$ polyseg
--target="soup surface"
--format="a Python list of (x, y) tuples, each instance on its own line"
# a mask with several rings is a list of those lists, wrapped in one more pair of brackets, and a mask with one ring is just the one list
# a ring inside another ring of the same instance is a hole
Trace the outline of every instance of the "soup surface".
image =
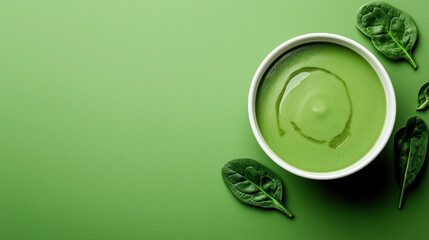
[(257, 122), (263, 138), (275, 154), (288, 164), (303, 170), (313, 172), (328, 172), (342, 169), (353, 164), (365, 155), (376, 142), (380, 134), (384, 123), (386, 112), (386, 99), (381, 81), (376, 73), (366, 60), (354, 51), (340, 45), (328, 43), (312, 43), (293, 49), (277, 59), (267, 70), (258, 88), (255, 107)]

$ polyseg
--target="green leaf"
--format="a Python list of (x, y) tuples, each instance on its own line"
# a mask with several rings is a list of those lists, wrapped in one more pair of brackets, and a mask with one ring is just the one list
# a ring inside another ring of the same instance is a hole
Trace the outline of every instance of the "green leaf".
[(418, 94), (418, 104), (417, 109), (418, 111), (422, 111), (428, 108), (429, 108), (429, 82), (425, 84), (420, 88), (420, 90)]
[(284, 213), (289, 217), (293, 217), (292, 213), (282, 204), (283, 188), (282, 183), (279, 177), (275, 175), (272, 171), (254, 160), (242, 158), (244, 159), (237, 159), (227, 162), (222, 168), (222, 176), (224, 181), (233, 194), (243, 203), (264, 208), (274, 208)]
[(391, 59), (404, 59), (408, 60), (414, 69), (418, 68), (412, 56), (411, 51), (418, 37), (418, 31), (415, 23), (409, 15), (387, 3), (380, 1), (375, 1), (364, 4), (358, 11), (356, 17), (356, 25), (361, 32), (370, 38), (375, 48), (387, 57)]
[(395, 135), (394, 146), (395, 157), (396, 173), (401, 189), (398, 208), (402, 208), (403, 199), (405, 188), (411, 184), (419, 172), (426, 158), (428, 142), (428, 130), (423, 120), (417, 116), (409, 118), (405, 127), (398, 130)]

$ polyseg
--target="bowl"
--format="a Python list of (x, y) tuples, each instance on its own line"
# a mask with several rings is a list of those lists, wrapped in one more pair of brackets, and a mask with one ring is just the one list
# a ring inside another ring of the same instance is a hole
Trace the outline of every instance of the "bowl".
[[(372, 53), (360, 44), (348, 38), (339, 35), (327, 33), (312, 33), (299, 36), (291, 39), (283, 43), (274, 49), (263, 61), (258, 68), (253, 78), (250, 89), (248, 100), (248, 111), (251, 128), (257, 141), (265, 153), (278, 165), (284, 169), (296, 175), (306, 178), (320, 180), (324, 180), (335, 179), (347, 176), (356, 172), (363, 168), (376, 158), (378, 154), (382, 151), (391, 135), (395, 121), (396, 113), (396, 102), (394, 90), (388, 74), (382, 65)], [(386, 114), (383, 127), (379, 136), (375, 143), (367, 154), (353, 164), (345, 168), (330, 172), (311, 172), (299, 169), (285, 162), (272, 151), (265, 141), (258, 126), (255, 111), (255, 102), (259, 84), (265, 72), (272, 63), (278, 59), (284, 53), (292, 49), (302, 45), (316, 42), (324, 42), (337, 44), (350, 49), (357, 53), (365, 59), (376, 72), (382, 84), (386, 99)]]

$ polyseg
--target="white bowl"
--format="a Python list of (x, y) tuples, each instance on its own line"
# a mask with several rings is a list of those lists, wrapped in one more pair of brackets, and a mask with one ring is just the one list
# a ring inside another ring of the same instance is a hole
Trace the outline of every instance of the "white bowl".
[[(252, 130), (259, 144), (267, 155), (278, 165), (288, 171), (296, 175), (307, 178), (324, 180), (340, 178), (354, 173), (367, 165), (379, 154), (386, 144), (391, 135), (395, 120), (396, 114), (396, 102), (394, 90), (388, 74), (382, 65), (372, 53), (364, 47), (351, 39), (338, 35), (326, 33), (312, 33), (299, 36), (291, 39), (285, 42), (273, 50), (263, 61), (257, 70), (253, 78), (250, 89), (248, 101), (248, 109), (250, 122)], [(255, 113), (255, 100), (259, 84), (267, 68), (280, 56), (286, 52), (298, 46), (315, 42), (325, 42), (338, 44), (348, 48), (360, 54), (372, 67), (376, 72), (383, 85), (386, 98), (386, 114), (384, 124), (381, 132), (375, 144), (366, 155), (352, 165), (342, 169), (330, 172), (311, 172), (302, 170), (288, 164), (279, 157), (272, 151), (263, 138), (259, 129)]]

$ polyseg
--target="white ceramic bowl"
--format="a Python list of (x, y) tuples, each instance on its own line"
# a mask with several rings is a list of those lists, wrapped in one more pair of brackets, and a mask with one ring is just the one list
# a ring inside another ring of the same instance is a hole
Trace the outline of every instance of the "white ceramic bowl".
[[(383, 66), (373, 54), (363, 46), (348, 38), (339, 35), (324, 33), (312, 33), (310, 34), (302, 35), (289, 40), (285, 42), (273, 50), (263, 61), (257, 70), (252, 81), (248, 101), (248, 109), (250, 122), (252, 130), (259, 144), (267, 155), (277, 164), (286, 170), (296, 175), (307, 178), (324, 180), (340, 178), (354, 173), (367, 165), (379, 154), (386, 144), (392, 132), (396, 115), (396, 101), (393, 87), (389, 77)], [(325, 42), (338, 44), (346, 47), (358, 53), (369, 63), (379, 76), (383, 86), (386, 98), (386, 115), (383, 127), (381, 133), (376, 142), (369, 152), (359, 160), (350, 166), (343, 169), (331, 172), (311, 172), (302, 170), (288, 164), (279, 157), (272, 151), (263, 138), (259, 129), (255, 113), (255, 100), (259, 84), (267, 68), (280, 56), (286, 52), (298, 46), (314, 42)]]

